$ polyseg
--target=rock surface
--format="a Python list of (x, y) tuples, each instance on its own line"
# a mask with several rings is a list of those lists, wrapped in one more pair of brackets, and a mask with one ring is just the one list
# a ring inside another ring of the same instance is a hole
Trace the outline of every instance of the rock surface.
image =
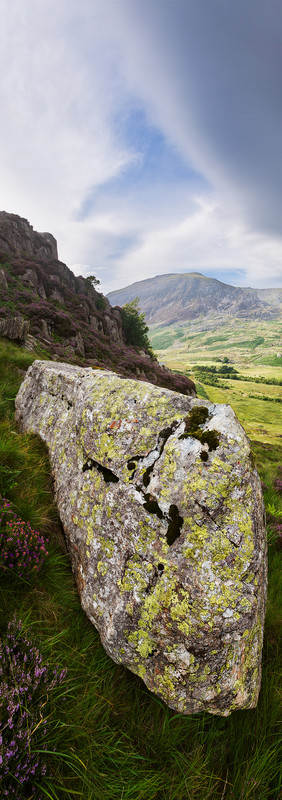
[(20, 343), (25, 342), (29, 331), (29, 322), (19, 315), (18, 317), (10, 317), (0, 321), (0, 336)]
[(57, 244), (56, 240), (51, 233), (41, 233), (34, 231), (28, 220), (17, 215), (1, 211), (0, 214), (0, 251), (17, 256), (26, 256), (37, 257), (41, 259), (49, 259), (51, 258), (58, 259)]
[(266, 588), (266, 551), (263, 507), (260, 482), (253, 463), (249, 442), (231, 407), (195, 399), (139, 382), (120, 378), (113, 373), (36, 360), (28, 372), (16, 400), (16, 417), (23, 429), (40, 435), (48, 446), (55, 483), (55, 495), (68, 544), (82, 606), (99, 632), (106, 651), (118, 663), (122, 663), (142, 678), (148, 687), (174, 709), (187, 714), (202, 711), (225, 715), (238, 708), (250, 708), (256, 705), (260, 686), (261, 656)]
[(7, 290), (8, 289), (8, 285), (5, 273), (3, 269), (0, 269), (0, 288)]

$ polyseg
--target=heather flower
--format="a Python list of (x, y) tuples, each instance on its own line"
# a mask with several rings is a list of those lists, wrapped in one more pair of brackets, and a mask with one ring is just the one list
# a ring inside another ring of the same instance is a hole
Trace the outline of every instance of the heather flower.
[(277, 547), (279, 550), (282, 549), (282, 524), (278, 522), (277, 521), (274, 525), (274, 529), (276, 536), (276, 541)]
[(50, 711), (49, 704), (51, 691), (63, 681), (67, 671), (54, 670), (52, 674), (48, 663), (44, 663), (42, 655), (36, 645), (28, 639), (23, 630), (22, 623), (15, 618), (9, 623), (5, 641), (0, 643), (1, 673), (0, 698), (1, 720), (0, 741), (1, 749), (2, 797), (20, 800), (35, 790), (33, 784), (34, 778), (39, 778), (46, 773), (46, 762), (44, 754), (35, 750), (47, 750), (46, 734), (50, 725)]
[(29, 522), (25, 522), (18, 517), (11, 509), (11, 504), (4, 498), (0, 498), (0, 570), (6, 571), (11, 570), (20, 577), (28, 576), (38, 573), (48, 553), (43, 536), (38, 532), (33, 530)]

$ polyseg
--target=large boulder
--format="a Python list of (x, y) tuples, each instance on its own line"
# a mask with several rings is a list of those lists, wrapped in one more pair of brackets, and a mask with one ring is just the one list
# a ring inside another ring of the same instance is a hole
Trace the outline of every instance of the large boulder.
[(35, 361), (28, 371), (16, 400), (16, 416), (23, 430), (38, 433), (48, 446), (55, 484), (55, 496), (67, 540), (82, 606), (100, 634), (103, 645), (110, 656), (143, 678), (147, 686), (172, 708), (183, 713), (207, 711), (226, 716), (234, 709), (255, 707), (259, 693), (266, 586), (266, 550), (263, 506), (260, 482), (254, 466), (249, 442), (232, 409), (132, 380), (122, 379), (111, 372), (80, 368), (66, 364)]

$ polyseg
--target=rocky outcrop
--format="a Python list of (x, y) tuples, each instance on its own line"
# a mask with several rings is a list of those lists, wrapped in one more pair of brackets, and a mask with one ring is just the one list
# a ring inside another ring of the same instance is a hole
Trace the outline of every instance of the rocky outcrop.
[[(113, 310), (107, 298), (105, 298), (82, 276), (75, 277), (67, 266), (58, 261), (57, 244), (55, 239), (51, 234), (35, 232), (29, 222), (20, 216), (2, 211), (0, 215), (0, 254), (22, 259), (16, 267), (16, 275), (21, 281), (24, 287), (31, 289), (35, 296), (63, 307), (70, 294), (81, 296), (81, 306), (85, 320), (95, 328), (102, 331), (104, 335), (109, 337), (113, 343), (125, 344), (121, 314), (118, 309)], [(0, 290), (6, 290), (11, 288), (12, 274), (8, 275), (2, 268), (0, 274)], [(84, 347), (80, 345), (76, 352), (84, 356)], [(102, 308), (103, 314), (101, 320), (99, 312)], [(32, 259), (30, 265), (27, 259)]]
[(5, 291), (8, 289), (8, 285), (7, 280), (5, 273), (3, 269), (0, 269), (0, 288)]
[(34, 231), (28, 220), (16, 215), (1, 211), (0, 214), (0, 250), (1, 252), (20, 257), (36, 257), (40, 259), (58, 259), (57, 243), (54, 237), (49, 233), (39, 233)]
[(99, 632), (105, 649), (114, 660), (127, 666), (173, 709), (187, 714), (202, 711), (226, 716), (234, 709), (255, 707), (260, 685), (261, 656), (266, 587), (266, 552), (263, 507), (260, 482), (253, 464), (249, 441), (230, 407), (217, 405), (139, 382), (120, 378), (106, 371), (77, 368), (67, 364), (36, 361), (29, 370), (16, 399), (16, 416), (23, 430), (39, 434), (49, 448), (57, 504), (67, 540), (82, 606)]
[(75, 340), (75, 349), (77, 354), (83, 357), (85, 357), (85, 352), (83, 339), (80, 333), (78, 333)]
[(22, 317), (10, 317), (0, 321), (0, 336), (19, 343), (24, 343), (27, 337), (29, 330), (29, 322)]
[[(15, 310), (30, 323), (29, 337), (22, 340), (29, 349), (35, 350), (39, 344), (56, 361), (67, 360), (89, 366), (103, 366), (117, 371), (123, 375), (136, 377), (189, 395), (195, 393), (195, 384), (183, 375), (175, 374), (162, 366), (146, 352), (128, 344), (123, 326), (122, 314), (119, 308), (112, 308), (107, 298), (97, 291), (89, 279), (76, 275), (64, 264), (57, 259), (56, 243), (51, 248), (53, 237), (48, 234), (36, 234), (26, 219), (0, 211), (0, 316), (8, 339), (10, 328), (13, 332), (12, 319)], [(11, 321), (6, 326), (5, 318)]]

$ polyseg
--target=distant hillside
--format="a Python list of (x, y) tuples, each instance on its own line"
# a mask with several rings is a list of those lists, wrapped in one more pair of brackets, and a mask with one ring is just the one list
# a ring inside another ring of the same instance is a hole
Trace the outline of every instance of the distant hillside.
[(66, 265), (58, 260), (56, 239), (49, 233), (36, 233), (27, 220), (16, 215), (0, 211), (0, 336), (15, 341), (36, 352), (39, 356), (81, 365), (111, 369), (124, 376), (146, 381), (186, 394), (194, 392), (194, 383), (184, 376), (175, 374), (163, 366), (145, 350), (130, 345), (130, 339), (123, 326), (123, 318), (119, 308), (112, 308), (109, 301), (101, 294), (83, 277), (76, 277)]
[(257, 296), (264, 302), (272, 306), (276, 307), (280, 309), (282, 314), (282, 288), (264, 288), (262, 289), (256, 289)]
[(198, 273), (188, 273), (184, 274), (166, 274), (135, 283), (122, 289), (109, 293), (107, 298), (115, 305), (122, 306), (137, 296), (140, 300), (140, 308), (146, 315), (147, 324), (168, 324), (193, 320), (202, 317), (214, 317), (221, 318), (232, 317), (272, 319), (279, 317), (282, 312), (280, 305), (282, 290), (257, 290), (249, 288), (235, 287), (215, 279), (206, 277)]

